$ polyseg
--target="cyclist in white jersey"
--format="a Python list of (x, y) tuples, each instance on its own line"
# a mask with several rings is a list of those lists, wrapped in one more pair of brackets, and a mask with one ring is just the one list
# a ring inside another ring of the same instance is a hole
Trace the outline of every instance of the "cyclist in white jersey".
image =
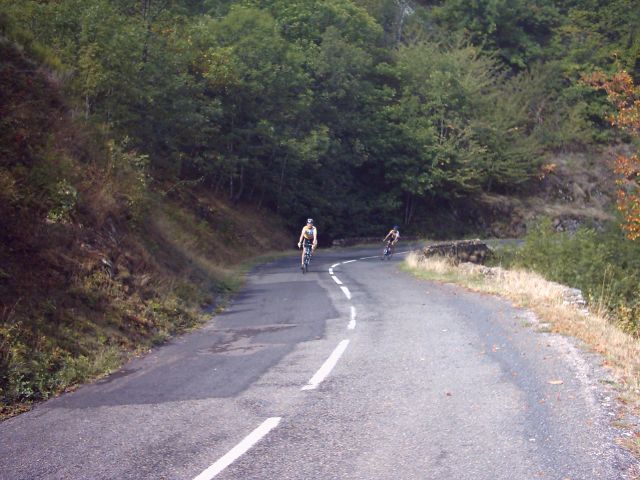
[(398, 241), (400, 237), (400, 234), (398, 229), (398, 225), (394, 225), (387, 235), (383, 240), (383, 242), (389, 240), (389, 243), (392, 250), (393, 251), (395, 245)]
[[(314, 220), (311, 218), (309, 218), (306, 225), (302, 229), (298, 244), (298, 248), (302, 248), (303, 244), (306, 246), (310, 244), (313, 252), (317, 246), (317, 229), (314, 225)], [(304, 256), (305, 250), (303, 247), (301, 258), (301, 267), (304, 271)]]

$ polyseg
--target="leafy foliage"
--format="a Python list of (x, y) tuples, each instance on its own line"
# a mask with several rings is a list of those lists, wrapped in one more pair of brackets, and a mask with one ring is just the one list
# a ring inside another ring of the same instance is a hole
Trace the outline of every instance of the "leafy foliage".
[[(608, 78), (600, 72), (587, 77), (592, 84), (606, 91), (609, 99), (615, 105), (616, 113), (610, 116), (611, 123), (632, 135), (637, 140), (640, 133), (640, 87), (635, 85), (631, 76), (624, 70)], [(640, 159), (637, 153), (630, 155), (619, 155), (616, 161), (615, 170), (619, 177), (617, 181), (618, 188), (617, 197), (618, 208), (624, 216), (624, 228), (629, 239), (634, 240), (640, 238)]]
[(507, 261), (511, 264), (533, 270), (541, 273), (551, 280), (579, 288), (586, 294), (592, 304), (601, 305), (613, 313), (616, 320), (625, 329), (635, 335), (640, 335), (640, 244), (625, 239), (624, 231), (614, 224), (607, 231), (599, 231), (585, 227), (572, 234), (554, 231), (550, 220), (545, 220), (532, 229), (526, 238), (524, 247), (516, 251), (515, 256)]
[[(525, 2), (459, 0), (425, 8), (388, 0), (362, 1), (336, 0), (280, 0), (231, 2), (66, 0), (55, 2), (0, 0), (7, 25), (29, 25), (35, 42), (48, 45), (62, 63), (63, 85), (76, 101), (76, 112), (91, 122), (103, 122), (119, 141), (126, 137), (128, 146), (148, 158), (152, 177), (165, 182), (201, 179), (207, 187), (235, 202), (248, 202), (272, 209), (288, 219), (292, 227), (310, 213), (322, 219), (323, 231), (329, 234), (368, 234), (395, 220), (411, 224), (424, 206), (490, 191), (511, 191), (527, 185), (536, 174), (544, 150), (588, 141), (590, 124), (595, 117), (585, 108), (584, 91), (566, 91), (569, 69), (556, 60), (559, 41), (574, 42), (567, 26), (582, 4), (564, 8), (549, 0), (538, 0), (533, 7)], [(353, 232), (353, 214), (365, 220)], [(18, 29), (11, 27), (12, 37), (19, 38)]]
[(554, 28), (559, 24), (560, 18), (557, 2), (550, 0), (536, 0), (532, 2), (523, 0), (453, 0), (433, 9), (435, 20), (448, 30), (461, 30), (475, 44), (496, 51), (507, 64), (518, 69), (525, 69), (533, 63), (545, 57), (545, 47), (553, 36)]

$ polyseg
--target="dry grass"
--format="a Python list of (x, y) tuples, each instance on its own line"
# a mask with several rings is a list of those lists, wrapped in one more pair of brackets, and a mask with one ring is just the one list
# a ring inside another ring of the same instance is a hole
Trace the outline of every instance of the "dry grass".
[[(623, 427), (635, 430), (631, 439), (624, 440), (620, 443), (640, 459), (640, 435), (634, 420), (640, 413), (640, 339), (622, 331), (611, 322), (604, 309), (596, 305), (588, 309), (565, 302), (568, 287), (547, 280), (537, 273), (521, 270), (508, 270), (500, 268), (489, 268), (464, 262), (458, 265), (446, 258), (436, 257), (427, 258), (416, 252), (409, 254), (405, 262), (405, 268), (418, 277), (433, 280), (459, 284), (472, 290), (497, 295), (511, 300), (515, 306), (531, 309), (542, 322), (549, 325), (553, 332), (572, 336), (581, 340), (604, 358), (604, 366), (608, 366), (615, 378), (620, 403), (631, 413), (631, 419), (621, 420)], [(640, 472), (630, 472), (631, 478), (640, 479)]]
[(175, 203), (165, 202), (161, 208), (156, 208), (151, 217), (149, 225), (154, 235), (164, 247), (167, 264), (176, 263), (177, 258), (181, 267), (187, 266), (193, 272), (200, 272), (223, 288), (229, 290), (235, 290), (240, 284), (239, 275), (243, 272), (245, 262), (272, 252), (281, 250), (288, 240), (291, 243), (276, 219), (271, 216), (241, 209), (235, 209), (211, 196), (201, 194), (196, 199), (200, 211), (205, 211), (204, 216)]
[[(154, 225), (161, 234), (163, 242), (171, 246), (174, 252), (186, 260), (185, 264), (190, 264), (203, 272), (208, 276), (218, 281), (228, 281), (233, 275), (233, 270), (227, 266), (224, 266), (222, 258), (213, 258), (202, 251), (208, 249), (201, 243), (201, 239), (182, 228), (180, 224), (169, 217), (159, 214), (154, 219)], [(215, 242), (209, 247), (218, 246), (227, 250), (219, 242)], [(229, 257), (233, 257), (233, 253), (229, 252)]]
[(566, 286), (545, 280), (540, 274), (521, 270), (490, 269), (486, 267), (470, 264), (455, 265), (445, 258), (427, 258), (417, 253), (411, 253), (406, 260), (406, 267), (418, 276), (434, 280), (457, 283), (474, 290), (506, 297), (516, 305), (530, 309), (544, 322), (549, 324), (554, 332), (570, 335), (580, 339), (604, 357), (606, 365), (611, 368), (622, 390), (628, 397), (632, 398), (636, 408), (640, 407), (640, 340), (622, 331), (613, 324), (601, 308), (592, 307), (588, 312), (578, 306), (565, 303)]
[(4, 112), (0, 122), (0, 143), (4, 148), (0, 171), (0, 310), (0, 419), (25, 411), (33, 404), (113, 370), (129, 358), (175, 335), (195, 327), (208, 317), (202, 306), (221, 308), (227, 295), (242, 283), (243, 261), (292, 242), (276, 218), (252, 209), (226, 203), (194, 188), (172, 189), (171, 195), (148, 175), (148, 157), (124, 144), (108, 140), (111, 132), (72, 117), (73, 107), (43, 69), (34, 68), (21, 49), (6, 41), (0, 41), (0, 49), (4, 62), (0, 71), (0, 110)]

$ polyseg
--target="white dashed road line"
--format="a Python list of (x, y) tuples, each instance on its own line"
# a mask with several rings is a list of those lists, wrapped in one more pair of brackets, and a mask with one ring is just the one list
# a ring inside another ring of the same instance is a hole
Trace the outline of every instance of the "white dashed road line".
[[(222, 457), (193, 479), (194, 480), (210, 480), (215, 477), (250, 449), (280, 423), (282, 417), (272, 417), (267, 419), (240, 442)], [(346, 349), (350, 341), (346, 339), (341, 341), (317, 372), (313, 376), (305, 386), (300, 390), (311, 390), (316, 389), (321, 382), (329, 375)], [(341, 289), (349, 301), (352, 297), (350, 291), (334, 273), (333, 269), (339, 265), (352, 263), (358, 261), (355, 259), (334, 264), (329, 268), (329, 272), (332, 278)], [(347, 328), (351, 330), (355, 329), (357, 312), (355, 307), (351, 304), (350, 309), (350, 320)], [(370, 257), (362, 257), (360, 260), (379, 258), (379, 256), (372, 256)], [(397, 253), (400, 254), (408, 253), (408, 251)]]
[(335, 366), (339, 359), (346, 349), (349, 343), (349, 340), (342, 340), (321, 367), (301, 390), (311, 390), (316, 388), (328, 375)]
[(266, 420), (226, 454), (192, 480), (211, 480), (220, 473), (237, 459), (245, 453), (279, 424), (281, 417), (271, 417)]
[(351, 330), (355, 329), (356, 323), (356, 309), (354, 306), (350, 306), (350, 321), (347, 328)]

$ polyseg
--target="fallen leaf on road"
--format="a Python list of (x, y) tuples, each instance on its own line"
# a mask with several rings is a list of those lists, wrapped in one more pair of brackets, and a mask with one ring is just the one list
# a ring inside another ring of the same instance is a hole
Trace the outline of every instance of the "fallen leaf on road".
[(563, 381), (561, 380), (549, 380), (548, 383), (552, 385), (559, 385), (563, 384)]

